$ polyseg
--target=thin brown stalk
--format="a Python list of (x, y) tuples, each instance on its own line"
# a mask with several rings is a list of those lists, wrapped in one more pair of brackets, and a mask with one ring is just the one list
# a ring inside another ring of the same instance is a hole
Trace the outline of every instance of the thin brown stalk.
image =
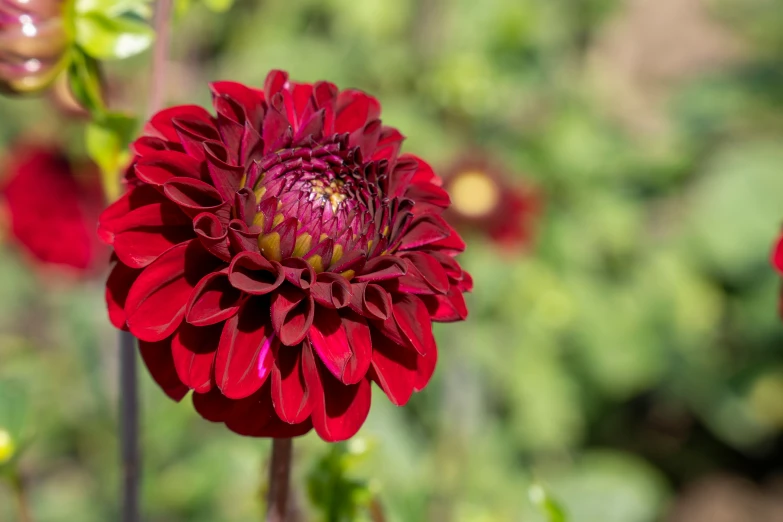
[(292, 455), (292, 439), (288, 438), (284, 439), (273, 439), (271, 461), (269, 471), (269, 484), (266, 522), (285, 522), (287, 513), (289, 492), (290, 475)]

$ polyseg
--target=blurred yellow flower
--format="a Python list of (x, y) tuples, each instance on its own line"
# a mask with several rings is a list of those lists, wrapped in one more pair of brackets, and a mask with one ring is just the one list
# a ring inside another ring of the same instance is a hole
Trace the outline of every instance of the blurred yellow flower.
[(14, 455), (15, 451), (15, 445), (13, 440), (9, 432), (5, 430), (0, 428), (0, 464), (3, 464), (11, 460)]

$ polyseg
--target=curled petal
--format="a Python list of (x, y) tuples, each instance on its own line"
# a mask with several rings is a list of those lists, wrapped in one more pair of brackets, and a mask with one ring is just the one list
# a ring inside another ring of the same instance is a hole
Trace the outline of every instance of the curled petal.
[(390, 318), (392, 314), (392, 301), (391, 297), (385, 289), (378, 285), (365, 283), (352, 284), (352, 297), (350, 305), (352, 309), (368, 318), (377, 320), (384, 321)]
[(271, 314), (272, 324), (277, 335), (282, 343), (287, 346), (293, 346), (302, 342), (306, 336), (314, 318), (315, 307), (312, 297), (298, 289), (284, 284), (272, 295), (271, 306)]
[(233, 203), (236, 193), (240, 188), (241, 180), (245, 170), (243, 166), (235, 166), (227, 164), (229, 160), (228, 153), (223, 145), (217, 142), (207, 142), (203, 144), (208, 171), (213, 185), (223, 201), (229, 202)]
[(252, 252), (243, 252), (235, 256), (229, 268), (229, 280), (235, 288), (252, 295), (262, 295), (267, 294), (278, 288), (286, 278), (282, 268), (278, 263), (269, 261), (258, 253)]
[(305, 290), (309, 289), (316, 279), (316, 275), (313, 267), (301, 258), (289, 258), (282, 261), (283, 272), (287, 281), (299, 288)]
[(342, 308), (350, 304), (352, 297), (351, 285), (344, 277), (333, 273), (325, 272), (318, 274), (316, 282), (311, 288), (311, 293), (316, 303), (322, 306), (332, 308)]
[(242, 302), (242, 295), (240, 291), (231, 285), (228, 279), (228, 272), (225, 268), (219, 272), (213, 272), (204, 277), (194, 288), (188, 305), (186, 318), (187, 322), (195, 326), (207, 326), (222, 322), (236, 314)]
[(249, 229), (244, 222), (235, 219), (230, 222), (228, 228), (228, 235), (230, 247), (233, 254), (238, 254), (244, 252), (250, 252), (259, 253), (258, 238), (259, 234), (258, 230)]
[(215, 212), (224, 205), (219, 192), (213, 187), (202, 181), (189, 178), (172, 178), (163, 185), (164, 193), (168, 199), (180, 206), (184, 211), (190, 215), (194, 216), (201, 212), (209, 211)]
[(228, 241), (228, 230), (217, 216), (208, 212), (203, 212), (197, 216), (193, 221), (193, 228), (201, 243), (208, 251), (220, 259), (227, 262), (231, 260), (231, 254)]

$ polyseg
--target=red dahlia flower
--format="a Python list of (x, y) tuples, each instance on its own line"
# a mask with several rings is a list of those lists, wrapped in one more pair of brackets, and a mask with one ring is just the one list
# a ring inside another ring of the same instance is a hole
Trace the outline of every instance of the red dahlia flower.
[(438, 356), (430, 322), (463, 320), (467, 314), (462, 293), (471, 289), (471, 280), (454, 259), (465, 244), (440, 215), (450, 202), (429, 165), (414, 156), (398, 154), (404, 137), (395, 129), (381, 125), (379, 101), (361, 91), (339, 91), (332, 83), (300, 84), (289, 81), (286, 72), (270, 72), (262, 91), (228, 81), (211, 84), (216, 116), (197, 106), (174, 107), (157, 113), (132, 147), (136, 157), (127, 174), (128, 193), (104, 212), (98, 233), (114, 247), (117, 261), (106, 285), (111, 322), (139, 337), (142, 356), (156, 381), (168, 395), (178, 401), (192, 388), (194, 407), (203, 416), (246, 436), (291, 437), (314, 429), (326, 441), (345, 440), (357, 432), (369, 413), (372, 381), (379, 385), (394, 404), (403, 405), (429, 382)]
[(512, 249), (529, 245), (533, 238), (533, 227), (540, 208), (539, 198), (534, 192), (515, 186), (506, 179), (505, 169), (500, 168), (491, 161), (478, 154), (458, 161), (449, 170), (445, 180), (444, 187), (450, 195), (453, 203), (446, 215), (459, 229), (475, 230), (484, 234), (502, 247)]
[[(94, 165), (82, 167), (72, 165), (64, 153), (53, 146), (19, 145), (13, 149), (13, 153), (4, 169), (6, 178), (3, 193), (11, 235), (32, 258), (46, 265), (67, 266), (82, 272), (91, 270), (103, 250), (95, 231), (95, 224), (102, 202), (98, 170)], [(76, 178), (75, 172), (79, 172), (81, 180)]]

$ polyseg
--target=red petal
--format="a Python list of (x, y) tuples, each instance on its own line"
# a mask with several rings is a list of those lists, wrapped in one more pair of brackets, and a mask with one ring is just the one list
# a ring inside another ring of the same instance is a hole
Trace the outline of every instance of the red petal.
[(438, 351), (435, 345), (432, 350), (428, 352), (426, 356), (420, 356), (418, 359), (417, 372), (414, 390), (418, 392), (424, 389), (428, 384), (431, 378), (434, 373), (438, 357)]
[(128, 267), (119, 261), (112, 270), (107, 280), (105, 296), (109, 314), (110, 321), (116, 328), (123, 329), (127, 329), (126, 322), (125, 306), (129, 290), (142, 270), (134, 269)]
[(136, 268), (141, 268), (148, 265), (170, 248), (193, 237), (192, 222), (177, 206), (169, 202), (162, 202), (149, 205), (133, 210), (121, 218), (114, 221), (112, 225), (115, 233), (114, 242), (115, 251), (119, 259), (127, 265)]
[(264, 83), (264, 93), (267, 100), (271, 100), (272, 97), (283, 89), (288, 81), (288, 73), (280, 70), (273, 70), (268, 73)]
[(395, 279), (405, 275), (407, 268), (406, 264), (399, 258), (389, 255), (376, 257), (367, 262), (359, 275), (353, 279), (357, 282), (371, 282)]
[(225, 322), (215, 362), (215, 372), (217, 384), (225, 396), (235, 399), (247, 397), (257, 391), (267, 379), (272, 366), (272, 347), (275, 340), (266, 318), (265, 299), (249, 299), (242, 307), (237, 315)]
[(370, 328), (362, 317), (349, 311), (341, 312), (343, 327), (345, 329), (348, 340), (351, 347), (352, 355), (346, 366), (342, 381), (347, 384), (355, 384), (365, 377), (370, 366), (372, 358), (373, 345), (371, 338)]
[(433, 321), (440, 322), (451, 322), (463, 320), (467, 317), (468, 312), (465, 303), (464, 298), (460, 290), (455, 286), (450, 289), (447, 295), (436, 295), (420, 296), (420, 299), (425, 303)]
[(402, 332), (411, 343), (414, 348), (423, 356), (435, 347), (435, 341), (432, 332), (431, 322), (429, 313), (426, 307), (422, 301), (414, 295), (405, 294), (395, 296), (393, 307), (393, 314), (396, 322)]
[(171, 345), (173, 360), (178, 377), (183, 384), (199, 393), (208, 392), (212, 387), (212, 370), (221, 330), (220, 326), (201, 328), (183, 324), (177, 331), (172, 340)]
[(380, 114), (380, 104), (377, 99), (363, 92), (356, 90), (346, 90), (339, 93), (337, 101), (336, 115), (334, 127), (335, 133), (339, 133), (352, 132), (365, 126), (368, 121), (377, 119)]
[(276, 413), (282, 420), (290, 424), (302, 423), (311, 415), (312, 405), (304, 378), (302, 367), (302, 346), (296, 346), (286, 347), (281, 345), (278, 350), (272, 373), (272, 399)]
[(162, 110), (155, 114), (145, 126), (145, 133), (158, 136), (172, 142), (180, 143), (180, 139), (172, 121), (177, 118), (186, 118), (196, 120), (205, 123), (212, 123), (212, 117), (204, 108), (194, 105), (183, 105)]
[(451, 234), (451, 229), (445, 221), (439, 216), (431, 214), (417, 216), (404, 236), (399, 247), (400, 250), (409, 250), (441, 241), (449, 238)]
[(139, 348), (141, 356), (151, 375), (155, 381), (169, 397), (176, 401), (180, 401), (189, 391), (188, 387), (181, 382), (177, 374), (172, 356), (171, 339), (167, 339), (159, 342), (153, 342), (139, 341)]
[(139, 338), (148, 341), (158, 341), (170, 336), (182, 321), (190, 296), (196, 284), (201, 277), (215, 268), (214, 259), (206, 253), (198, 242), (188, 241), (172, 248), (162, 255), (141, 273), (129, 291), (125, 308), (127, 315), (127, 323), (131, 332)]
[(342, 324), (341, 318), (337, 311), (319, 307), (309, 331), (309, 338), (313, 348), (318, 354), (323, 363), (336, 378), (342, 379), (347, 364), (352, 355), (347, 336)]
[(375, 379), (394, 405), (401, 406), (405, 405), (412, 395), (417, 378), (417, 363), (418, 355), (412, 349), (394, 343), (382, 335), (376, 335), (373, 341), (372, 365)]
[(783, 237), (778, 239), (771, 256), (771, 263), (782, 276), (783, 274)]
[(299, 436), (308, 432), (312, 427), (309, 420), (299, 424), (288, 424), (279, 419), (274, 410), (270, 396), (270, 380), (257, 393), (248, 398), (236, 401), (226, 421), (227, 427), (238, 434), (255, 437), (288, 438)]
[(189, 177), (197, 179), (201, 176), (201, 162), (184, 153), (166, 150), (148, 153), (141, 157), (136, 163), (134, 167), (136, 176), (141, 180), (152, 185), (160, 186), (170, 179), (176, 177)]
[(370, 409), (371, 401), (371, 390), (369, 380), (365, 379), (354, 385), (345, 385), (332, 376), (314, 357), (312, 351), (306, 347), (303, 353), (303, 367), (307, 386), (310, 391), (313, 402), (312, 423), (319, 436), (326, 441), (333, 442), (345, 440), (355, 435), (365, 421)]
[(224, 422), (230, 414), (235, 401), (227, 398), (222, 393), (217, 387), (212, 387), (207, 393), (196, 393), (192, 394), (192, 399), (195, 410), (205, 419), (212, 422)]

